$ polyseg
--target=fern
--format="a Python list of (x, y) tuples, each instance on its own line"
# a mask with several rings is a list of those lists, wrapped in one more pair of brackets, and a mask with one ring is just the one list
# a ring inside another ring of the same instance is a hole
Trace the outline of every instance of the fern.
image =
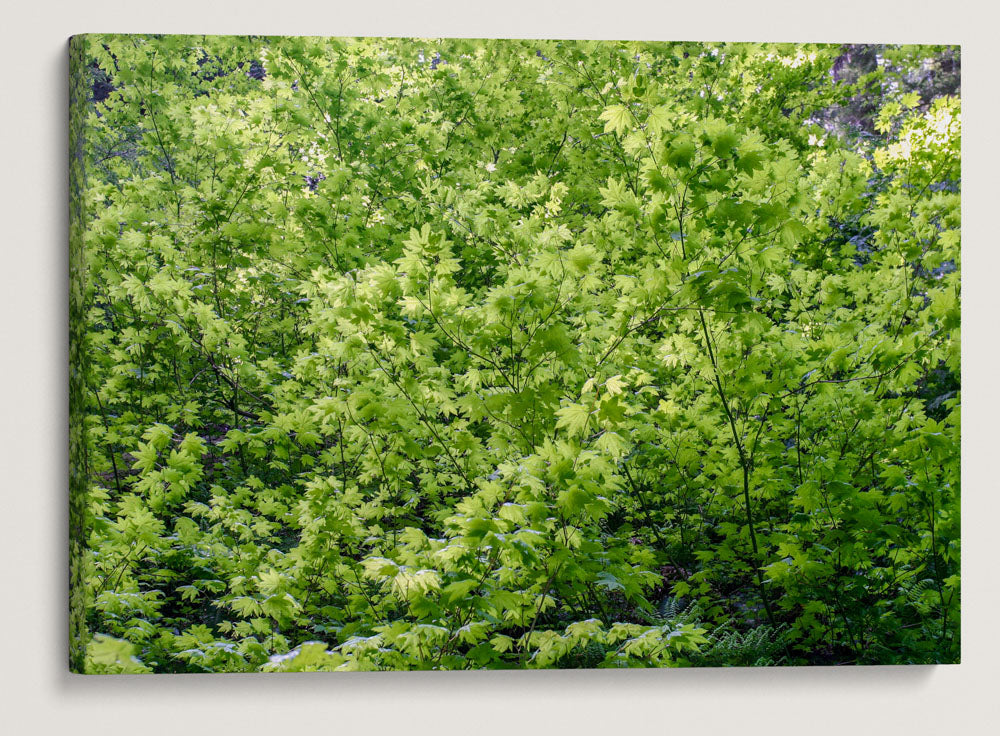
[(773, 666), (779, 664), (782, 658), (779, 654), (783, 648), (781, 637), (782, 632), (780, 628), (775, 628), (765, 624), (743, 632), (721, 629), (710, 637), (713, 643), (693, 660), (694, 664), (704, 666)]
[(660, 602), (657, 609), (659, 615), (666, 620), (672, 620), (677, 618), (689, 609), (689, 601), (682, 597), (675, 597), (667, 595)]
[(934, 583), (933, 579), (925, 578), (914, 582), (906, 581), (900, 588), (907, 601), (922, 615), (928, 614), (932, 608), (932, 602), (928, 599), (933, 597), (936, 592), (933, 588)]

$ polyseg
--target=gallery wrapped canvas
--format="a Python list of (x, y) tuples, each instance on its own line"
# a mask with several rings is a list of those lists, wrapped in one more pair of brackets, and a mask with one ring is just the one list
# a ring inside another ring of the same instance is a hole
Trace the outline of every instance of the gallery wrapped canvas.
[(579, 668), (954, 663), (960, 653), (960, 52), (945, 46), (531, 40), (85, 35), (70, 41), (71, 379), (70, 667), (88, 673)]

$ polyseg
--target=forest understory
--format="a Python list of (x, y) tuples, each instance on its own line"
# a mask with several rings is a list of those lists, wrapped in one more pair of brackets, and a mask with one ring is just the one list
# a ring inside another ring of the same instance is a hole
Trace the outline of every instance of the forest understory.
[(70, 668), (89, 673), (820, 665), (954, 663), (960, 658), (960, 56), (957, 47), (928, 46), (86, 35), (71, 40), (71, 475)]

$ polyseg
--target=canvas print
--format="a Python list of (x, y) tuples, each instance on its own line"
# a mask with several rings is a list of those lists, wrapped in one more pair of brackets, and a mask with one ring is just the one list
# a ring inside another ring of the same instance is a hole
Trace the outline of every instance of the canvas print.
[(70, 668), (85, 674), (839, 665), (956, 663), (960, 656), (960, 49), (950, 46), (536, 40), (90, 35), (70, 41)]

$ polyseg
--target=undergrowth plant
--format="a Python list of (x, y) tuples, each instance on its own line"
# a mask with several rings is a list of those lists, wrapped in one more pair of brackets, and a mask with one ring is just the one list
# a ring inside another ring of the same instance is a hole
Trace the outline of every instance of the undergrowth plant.
[[(655, 43), (92, 35), (74, 38), (74, 359), (73, 667), (86, 672), (192, 672), (957, 662), (960, 649), (960, 107), (957, 89), (918, 86), (954, 48), (881, 47), (874, 69), (843, 77), (846, 49), (835, 45)], [(866, 129), (843, 123), (861, 95), (878, 103)]]

